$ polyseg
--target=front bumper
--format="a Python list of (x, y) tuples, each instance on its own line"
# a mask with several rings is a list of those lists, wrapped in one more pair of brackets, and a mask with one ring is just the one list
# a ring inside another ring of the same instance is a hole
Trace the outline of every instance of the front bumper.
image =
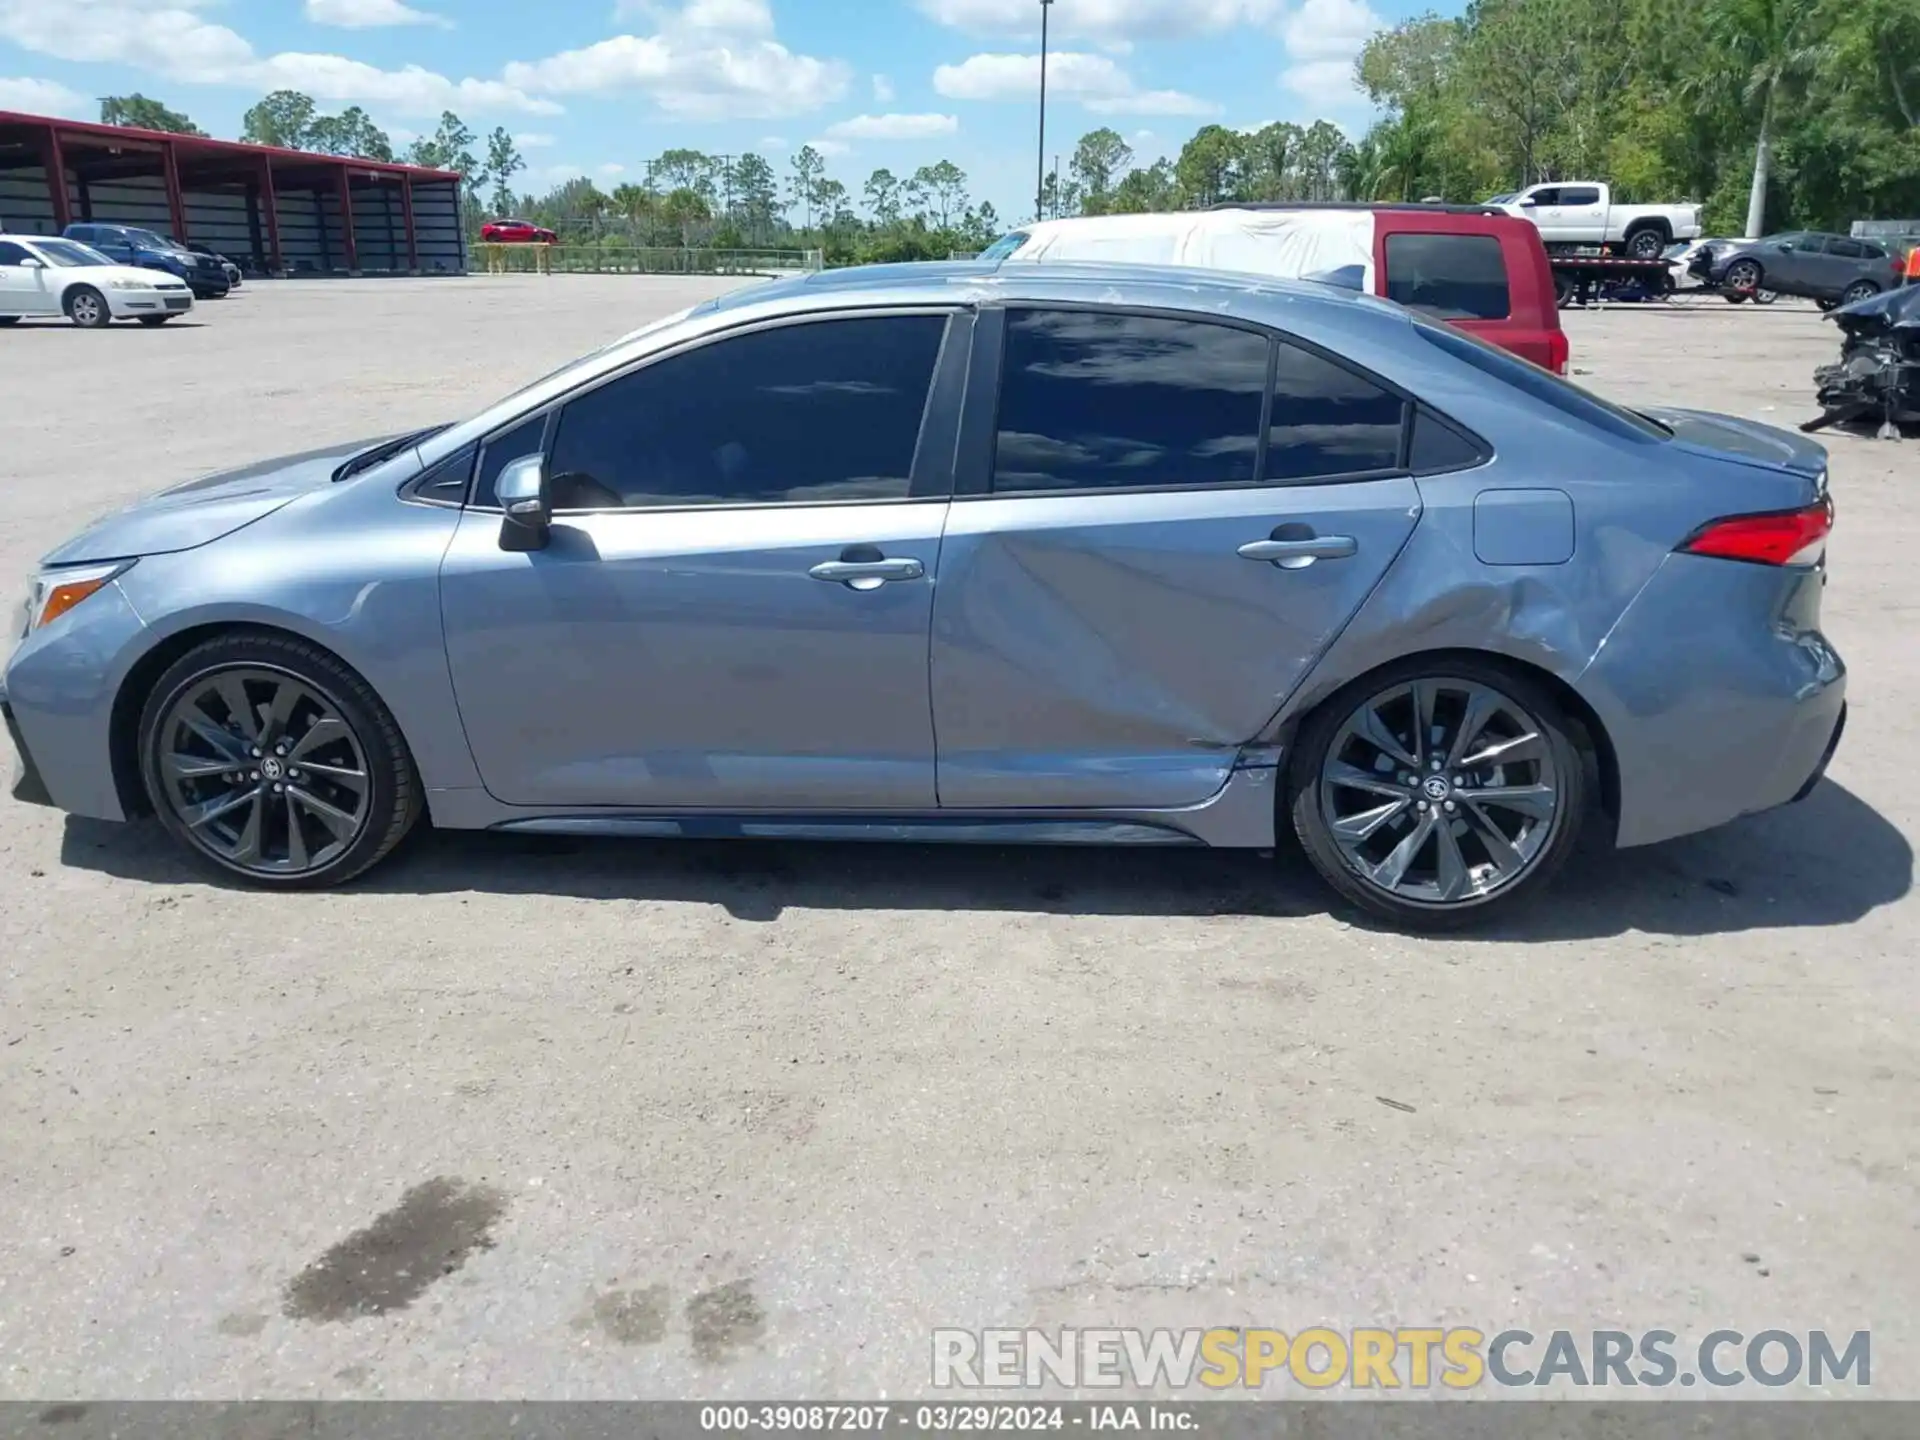
[(149, 315), (184, 313), (192, 308), (193, 296), (189, 290), (166, 291), (152, 290), (141, 291), (107, 290), (106, 295), (109, 312), (117, 320)]
[(53, 802), (20, 729), (11, 707), (6, 701), (4, 691), (0, 691), (0, 714), (17, 757), (15, 781), (12, 790), (13, 797), (24, 803), (51, 806)]

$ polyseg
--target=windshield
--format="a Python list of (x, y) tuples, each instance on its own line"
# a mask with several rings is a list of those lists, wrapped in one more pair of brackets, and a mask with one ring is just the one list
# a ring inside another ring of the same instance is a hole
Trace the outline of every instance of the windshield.
[(66, 240), (43, 240), (35, 243), (32, 249), (50, 264), (60, 267), (84, 267), (114, 264), (109, 258), (82, 244)]
[(1657, 441), (1669, 438), (1672, 430), (1649, 417), (1608, 402), (1577, 385), (1492, 344), (1453, 327), (1425, 320), (1414, 314), (1415, 329), (1424, 340), (1491, 377), (1504, 382), (1535, 399), (1615, 435), (1638, 441)]
[(1499, 205), (1511, 203), (1516, 196), (1512, 193), (1501, 193), (1488, 198), (1484, 203), (1491, 205)]
[(997, 240), (983, 251), (977, 258), (984, 261), (993, 261), (1002, 260), (1011, 256), (1029, 239), (1028, 232), (1011, 232)]

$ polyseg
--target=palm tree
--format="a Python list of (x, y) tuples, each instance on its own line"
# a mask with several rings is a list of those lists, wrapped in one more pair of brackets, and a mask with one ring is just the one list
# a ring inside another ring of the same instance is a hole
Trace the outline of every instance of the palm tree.
[(1817, 0), (1715, 0), (1705, 15), (1706, 37), (1716, 57), (1716, 68), (1723, 81), (1737, 88), (1743, 104), (1761, 107), (1746, 227), (1747, 239), (1764, 234), (1766, 191), (1772, 167), (1772, 151), (1777, 111), (1787, 85), (1819, 59), (1823, 48), (1820, 37), (1814, 33)]

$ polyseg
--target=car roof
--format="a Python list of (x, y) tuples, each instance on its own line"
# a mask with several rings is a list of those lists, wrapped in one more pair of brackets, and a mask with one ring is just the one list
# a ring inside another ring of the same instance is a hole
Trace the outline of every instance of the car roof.
[(1097, 298), (1107, 304), (1133, 304), (1229, 314), (1279, 298), (1330, 308), (1363, 306), (1398, 315), (1399, 307), (1346, 288), (1313, 281), (1175, 265), (1069, 261), (1041, 265), (1006, 260), (915, 262), (827, 270), (741, 288), (704, 303), (696, 314), (766, 305), (788, 310), (842, 308), (867, 300), (884, 305), (1011, 299)]

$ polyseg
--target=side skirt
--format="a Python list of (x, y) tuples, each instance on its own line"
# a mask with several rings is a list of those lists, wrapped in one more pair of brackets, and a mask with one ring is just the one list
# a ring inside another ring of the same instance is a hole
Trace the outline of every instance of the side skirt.
[(427, 795), (433, 825), (448, 829), (485, 829), (524, 833), (671, 838), (803, 839), (919, 843), (1144, 845), (1266, 849), (1275, 846), (1277, 755), (1272, 748), (1249, 750), (1218, 793), (1198, 805), (1166, 810), (1016, 811), (879, 814), (873, 812), (744, 814), (619, 809), (548, 811), (504, 805), (479, 788), (433, 790)]

